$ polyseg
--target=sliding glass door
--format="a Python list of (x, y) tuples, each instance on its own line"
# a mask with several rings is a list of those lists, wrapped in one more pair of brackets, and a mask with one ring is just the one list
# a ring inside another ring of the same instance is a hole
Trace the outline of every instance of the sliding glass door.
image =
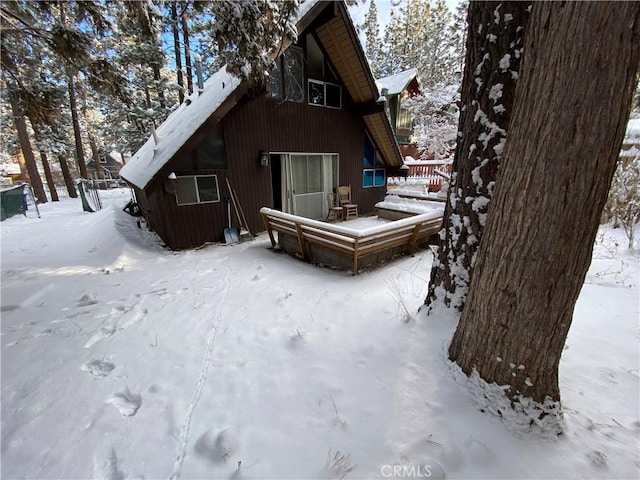
[(281, 154), (280, 159), (283, 166), (280, 173), (282, 184), (282, 211), (313, 219), (325, 219), (328, 211), (328, 194), (335, 192), (337, 181), (338, 156), (334, 154), (304, 154), (293, 153), (289, 154)]

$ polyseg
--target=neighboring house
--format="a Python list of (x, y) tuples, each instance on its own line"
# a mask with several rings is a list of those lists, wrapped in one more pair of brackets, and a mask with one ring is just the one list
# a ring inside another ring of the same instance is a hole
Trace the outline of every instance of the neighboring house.
[(413, 141), (413, 116), (406, 104), (407, 99), (415, 95), (420, 93), (417, 77), (417, 68), (411, 68), (400, 73), (379, 79), (376, 82), (382, 95), (386, 98), (389, 118), (403, 157), (410, 156), (414, 158), (420, 158), (416, 145)]
[(14, 163), (10, 161), (5, 161), (7, 162), (0, 163), (0, 176), (2, 179), (1, 183), (6, 184), (16, 184), (24, 181), (24, 179), (18, 163)]
[(629, 119), (627, 126), (620, 153), (620, 158), (624, 161), (628, 161), (633, 159), (640, 154), (640, 118), (633, 119)]
[[(344, 2), (307, 1), (301, 5), (297, 23), (298, 41), (286, 49), (277, 60), (277, 66), (269, 77), (267, 92), (258, 94), (222, 68), (205, 82), (202, 91), (195, 93), (176, 109), (120, 171), (120, 175), (133, 186), (138, 204), (150, 227), (173, 249), (188, 248), (224, 239), (224, 230), (228, 225), (227, 209), (228, 181), (236, 193), (252, 233), (266, 230), (258, 209), (264, 206), (313, 219), (325, 219), (329, 209), (327, 197), (341, 185), (351, 185), (353, 202), (359, 206), (360, 213), (370, 212), (386, 194), (386, 176), (399, 174), (402, 158), (373, 77)], [(238, 224), (232, 207), (233, 223)]]
[[(99, 161), (100, 167), (102, 170), (104, 179), (117, 179), (119, 176), (119, 172), (123, 165), (122, 157), (119, 152), (114, 151), (104, 155), (100, 155)], [(98, 173), (93, 158), (92, 158), (86, 162), (88, 176), (93, 179), (99, 179)]]

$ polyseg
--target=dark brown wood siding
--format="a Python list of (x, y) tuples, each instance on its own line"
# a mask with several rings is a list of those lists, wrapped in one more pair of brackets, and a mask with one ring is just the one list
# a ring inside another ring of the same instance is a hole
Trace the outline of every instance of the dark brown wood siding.
[[(228, 226), (226, 198), (227, 194), (226, 177), (235, 189), (252, 234), (265, 230), (258, 210), (264, 206), (273, 207), (271, 168), (260, 166), (259, 151), (339, 154), (339, 185), (352, 185), (352, 201), (358, 204), (360, 213), (372, 212), (375, 203), (383, 199), (387, 187), (362, 188), (363, 155), (365, 128), (362, 119), (350, 113), (351, 100), (347, 97), (341, 110), (290, 102), (281, 102), (262, 96), (254, 99), (245, 99), (226, 115), (221, 124), (223, 134), (226, 170), (199, 170), (191, 152), (183, 151), (171, 164), (176, 175), (217, 174), (221, 202), (197, 205), (178, 206), (174, 195), (162, 187), (144, 197), (144, 208), (153, 228), (171, 249), (189, 248), (224, 239), (224, 229)], [(232, 206), (233, 227), (239, 227), (235, 212)]]

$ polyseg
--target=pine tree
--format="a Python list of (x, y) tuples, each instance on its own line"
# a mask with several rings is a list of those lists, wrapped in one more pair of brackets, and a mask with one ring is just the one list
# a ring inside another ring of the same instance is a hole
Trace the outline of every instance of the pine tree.
[(273, 65), (273, 60), (289, 43), (297, 41), (297, 32), (295, 22), (298, 6), (297, 0), (281, 0), (266, 2), (259, 0), (250, 0), (239, 2), (226, 0), (207, 4), (203, 14), (210, 14), (210, 19), (205, 26), (211, 39), (209, 46), (215, 52), (219, 66), (225, 64), (228, 71), (259, 87), (263, 86), (266, 78), (265, 74)]
[(378, 20), (377, 8), (374, 0), (371, 0), (369, 10), (365, 17), (365, 21), (363, 27), (365, 34), (365, 51), (368, 58), (375, 78), (382, 78), (382, 65), (381, 65), (383, 56), (382, 49), (382, 43), (380, 39), (380, 34)]
[(449, 28), (449, 33), (453, 51), (454, 63), (456, 71), (462, 73), (464, 69), (467, 28), (467, 16), (469, 5), (469, 0), (462, 0), (456, 7), (452, 22)]
[(449, 356), (467, 375), (476, 374), (488, 385), (499, 385), (508, 398), (504, 408), (526, 412), (531, 425), (546, 424), (559, 433), (560, 398), (558, 367), (572, 319), (575, 305), (589, 267), (600, 218), (625, 132), (640, 61), (640, 3), (619, 3), (615, 8), (600, 2), (534, 2), (525, 40), (523, 58), (510, 127), (496, 188), (467, 301), (449, 349)]
[(391, 10), (390, 19), (384, 32), (383, 53), (379, 65), (374, 67), (384, 76), (391, 75), (410, 68), (417, 68), (420, 82), (423, 87), (433, 87), (438, 84), (449, 85), (455, 81), (456, 68), (457, 46), (450, 27), (453, 17), (444, 0), (436, 0), (433, 4), (427, 0), (407, 0), (400, 8)]
[(423, 18), (422, 36), (424, 40), (420, 57), (417, 65), (422, 85), (426, 87), (432, 87), (438, 84), (451, 84), (456, 67), (454, 51), (455, 45), (451, 37), (450, 25), (454, 17), (443, 0), (436, 0), (435, 4), (426, 9)]
[(438, 299), (447, 305), (462, 310), (473, 274), (478, 247), (483, 236), (489, 204), (493, 196), (496, 177), (509, 124), (518, 75), (523, 38), (530, 4), (523, 2), (488, 2), (472, 1), (469, 8), (469, 22), (465, 71), (462, 86), (462, 103), (455, 157), (438, 250), (431, 273), (429, 290), (425, 303), (429, 305)]

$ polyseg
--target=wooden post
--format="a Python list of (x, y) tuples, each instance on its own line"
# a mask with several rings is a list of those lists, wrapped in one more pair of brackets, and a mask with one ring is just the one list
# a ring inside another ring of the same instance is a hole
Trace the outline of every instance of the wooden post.
[(301, 226), (299, 222), (295, 222), (295, 224), (297, 235), (298, 242), (301, 253), (304, 260), (306, 261), (308, 260), (308, 256), (305, 251), (304, 246), (304, 241), (303, 234)]
[(276, 244), (273, 234), (271, 226), (267, 215), (263, 213), (261, 213), (262, 218), (266, 229), (270, 239), (273, 248)]

